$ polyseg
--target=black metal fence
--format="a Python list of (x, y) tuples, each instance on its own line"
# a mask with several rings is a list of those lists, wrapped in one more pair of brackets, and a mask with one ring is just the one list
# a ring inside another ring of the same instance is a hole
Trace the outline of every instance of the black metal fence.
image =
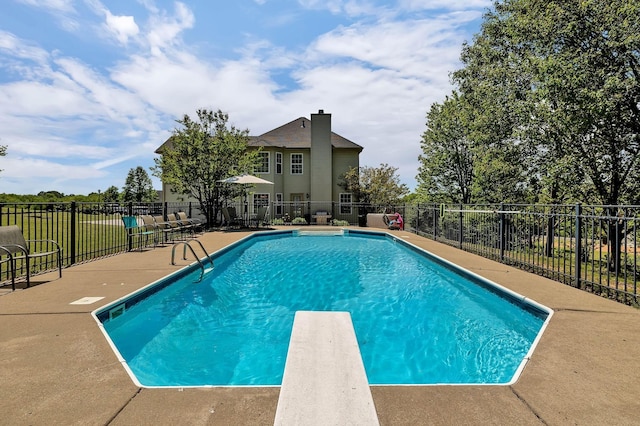
[[(416, 204), (401, 206), (377, 206), (353, 203), (305, 201), (295, 202), (269, 203), (268, 223), (287, 223), (316, 224), (318, 214), (328, 214), (328, 223), (366, 226), (366, 214), (399, 211), (404, 217), (406, 230), (500, 262), (528, 270), (572, 286), (634, 305), (639, 304), (640, 254), (636, 244), (639, 237), (640, 206), (526, 205), (450, 205)], [(63, 248), (63, 267), (125, 252), (131, 249), (131, 242), (122, 223), (122, 215), (163, 215), (184, 210), (191, 217), (202, 216), (196, 204), (187, 203), (118, 204), (114, 203), (25, 203), (0, 205), (0, 225), (18, 225), (26, 239), (49, 239), (57, 241)], [(260, 204), (232, 204), (247, 218), (254, 216)], [(34, 275), (51, 269), (52, 263), (45, 261), (31, 265)], [(0, 285), (9, 281), (8, 262), (0, 263)], [(18, 275), (25, 275), (25, 271), (18, 271)]]
[(639, 236), (640, 206), (528, 205), (504, 205), (423, 205), (407, 206), (405, 222), (416, 233), (482, 256), (527, 270), (572, 286), (599, 294), (629, 304), (637, 305), (639, 301), (638, 289), (640, 268), (640, 253), (636, 243)]
[[(166, 217), (166, 213), (181, 211), (192, 213), (191, 203), (175, 203), (167, 204), (157, 203), (135, 204), (69, 202), (71, 203), (30, 203), (0, 204), (0, 226), (17, 225), (21, 230), (26, 240), (55, 240), (62, 248), (62, 266), (66, 267), (103, 257), (119, 254), (131, 249), (132, 240), (128, 235), (123, 224), (122, 216), (148, 214)], [(52, 256), (47, 256), (30, 263), (31, 274), (36, 275), (54, 269), (56, 264)], [(11, 279), (9, 262), (0, 262), (0, 285), (9, 284)], [(18, 269), (15, 274), (19, 277), (26, 277), (26, 262), (17, 262)], [(41, 242), (34, 242), (29, 245), (32, 252), (38, 252)], [(2, 261), (7, 256), (0, 256)]]

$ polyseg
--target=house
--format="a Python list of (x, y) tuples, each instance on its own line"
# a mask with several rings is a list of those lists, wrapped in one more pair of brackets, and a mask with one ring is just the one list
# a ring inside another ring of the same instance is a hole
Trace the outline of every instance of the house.
[[(344, 190), (340, 185), (342, 175), (351, 168), (359, 166), (359, 156), (363, 148), (359, 145), (331, 131), (331, 115), (319, 109), (318, 113), (311, 114), (311, 119), (301, 117), (258, 136), (250, 136), (249, 148), (260, 148), (261, 163), (252, 173), (274, 184), (258, 184), (252, 188), (248, 199), (250, 211), (256, 211), (259, 206), (268, 205), (271, 209), (271, 217), (280, 217), (287, 213), (290, 217), (306, 217), (309, 222), (317, 211), (324, 211), (339, 219), (341, 215), (348, 220), (353, 215), (352, 206), (352, 194)], [(183, 201), (178, 194), (172, 194), (163, 182), (164, 201)]]

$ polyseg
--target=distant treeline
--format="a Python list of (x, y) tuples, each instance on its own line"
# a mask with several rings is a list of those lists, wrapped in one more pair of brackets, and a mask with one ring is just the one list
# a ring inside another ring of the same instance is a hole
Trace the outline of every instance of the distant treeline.
[(35, 195), (31, 194), (24, 195), (0, 193), (0, 203), (7, 203), (11, 204), (16, 203), (40, 203), (63, 202), (70, 202), (74, 201), (79, 202), (95, 202), (106, 201), (103, 195), (105, 194), (92, 193), (88, 195), (82, 195), (70, 194), (66, 195), (57, 191), (42, 191)]

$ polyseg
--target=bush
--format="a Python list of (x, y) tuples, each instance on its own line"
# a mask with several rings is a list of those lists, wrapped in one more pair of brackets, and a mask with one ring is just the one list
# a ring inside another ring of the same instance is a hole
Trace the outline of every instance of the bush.
[(271, 221), (272, 226), (273, 225), (276, 226), (280, 226), (285, 224), (285, 223), (284, 219), (280, 218), (276, 218)]
[(339, 220), (335, 219), (333, 220), (332, 221), (332, 225), (335, 226), (349, 226), (350, 224), (348, 221), (344, 220)]
[(292, 221), (291, 223), (295, 225), (307, 225), (307, 222), (305, 218), (301, 217), (295, 217)]

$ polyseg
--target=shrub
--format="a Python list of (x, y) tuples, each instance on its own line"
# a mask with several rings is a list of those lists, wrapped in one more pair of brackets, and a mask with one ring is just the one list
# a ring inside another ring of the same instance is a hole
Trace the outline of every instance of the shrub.
[(301, 217), (295, 217), (292, 221), (291, 223), (295, 225), (307, 225), (307, 222), (305, 218)]
[(348, 226), (350, 225), (348, 221), (344, 220), (339, 220), (335, 219), (333, 220), (332, 221), (332, 225), (335, 226)]

